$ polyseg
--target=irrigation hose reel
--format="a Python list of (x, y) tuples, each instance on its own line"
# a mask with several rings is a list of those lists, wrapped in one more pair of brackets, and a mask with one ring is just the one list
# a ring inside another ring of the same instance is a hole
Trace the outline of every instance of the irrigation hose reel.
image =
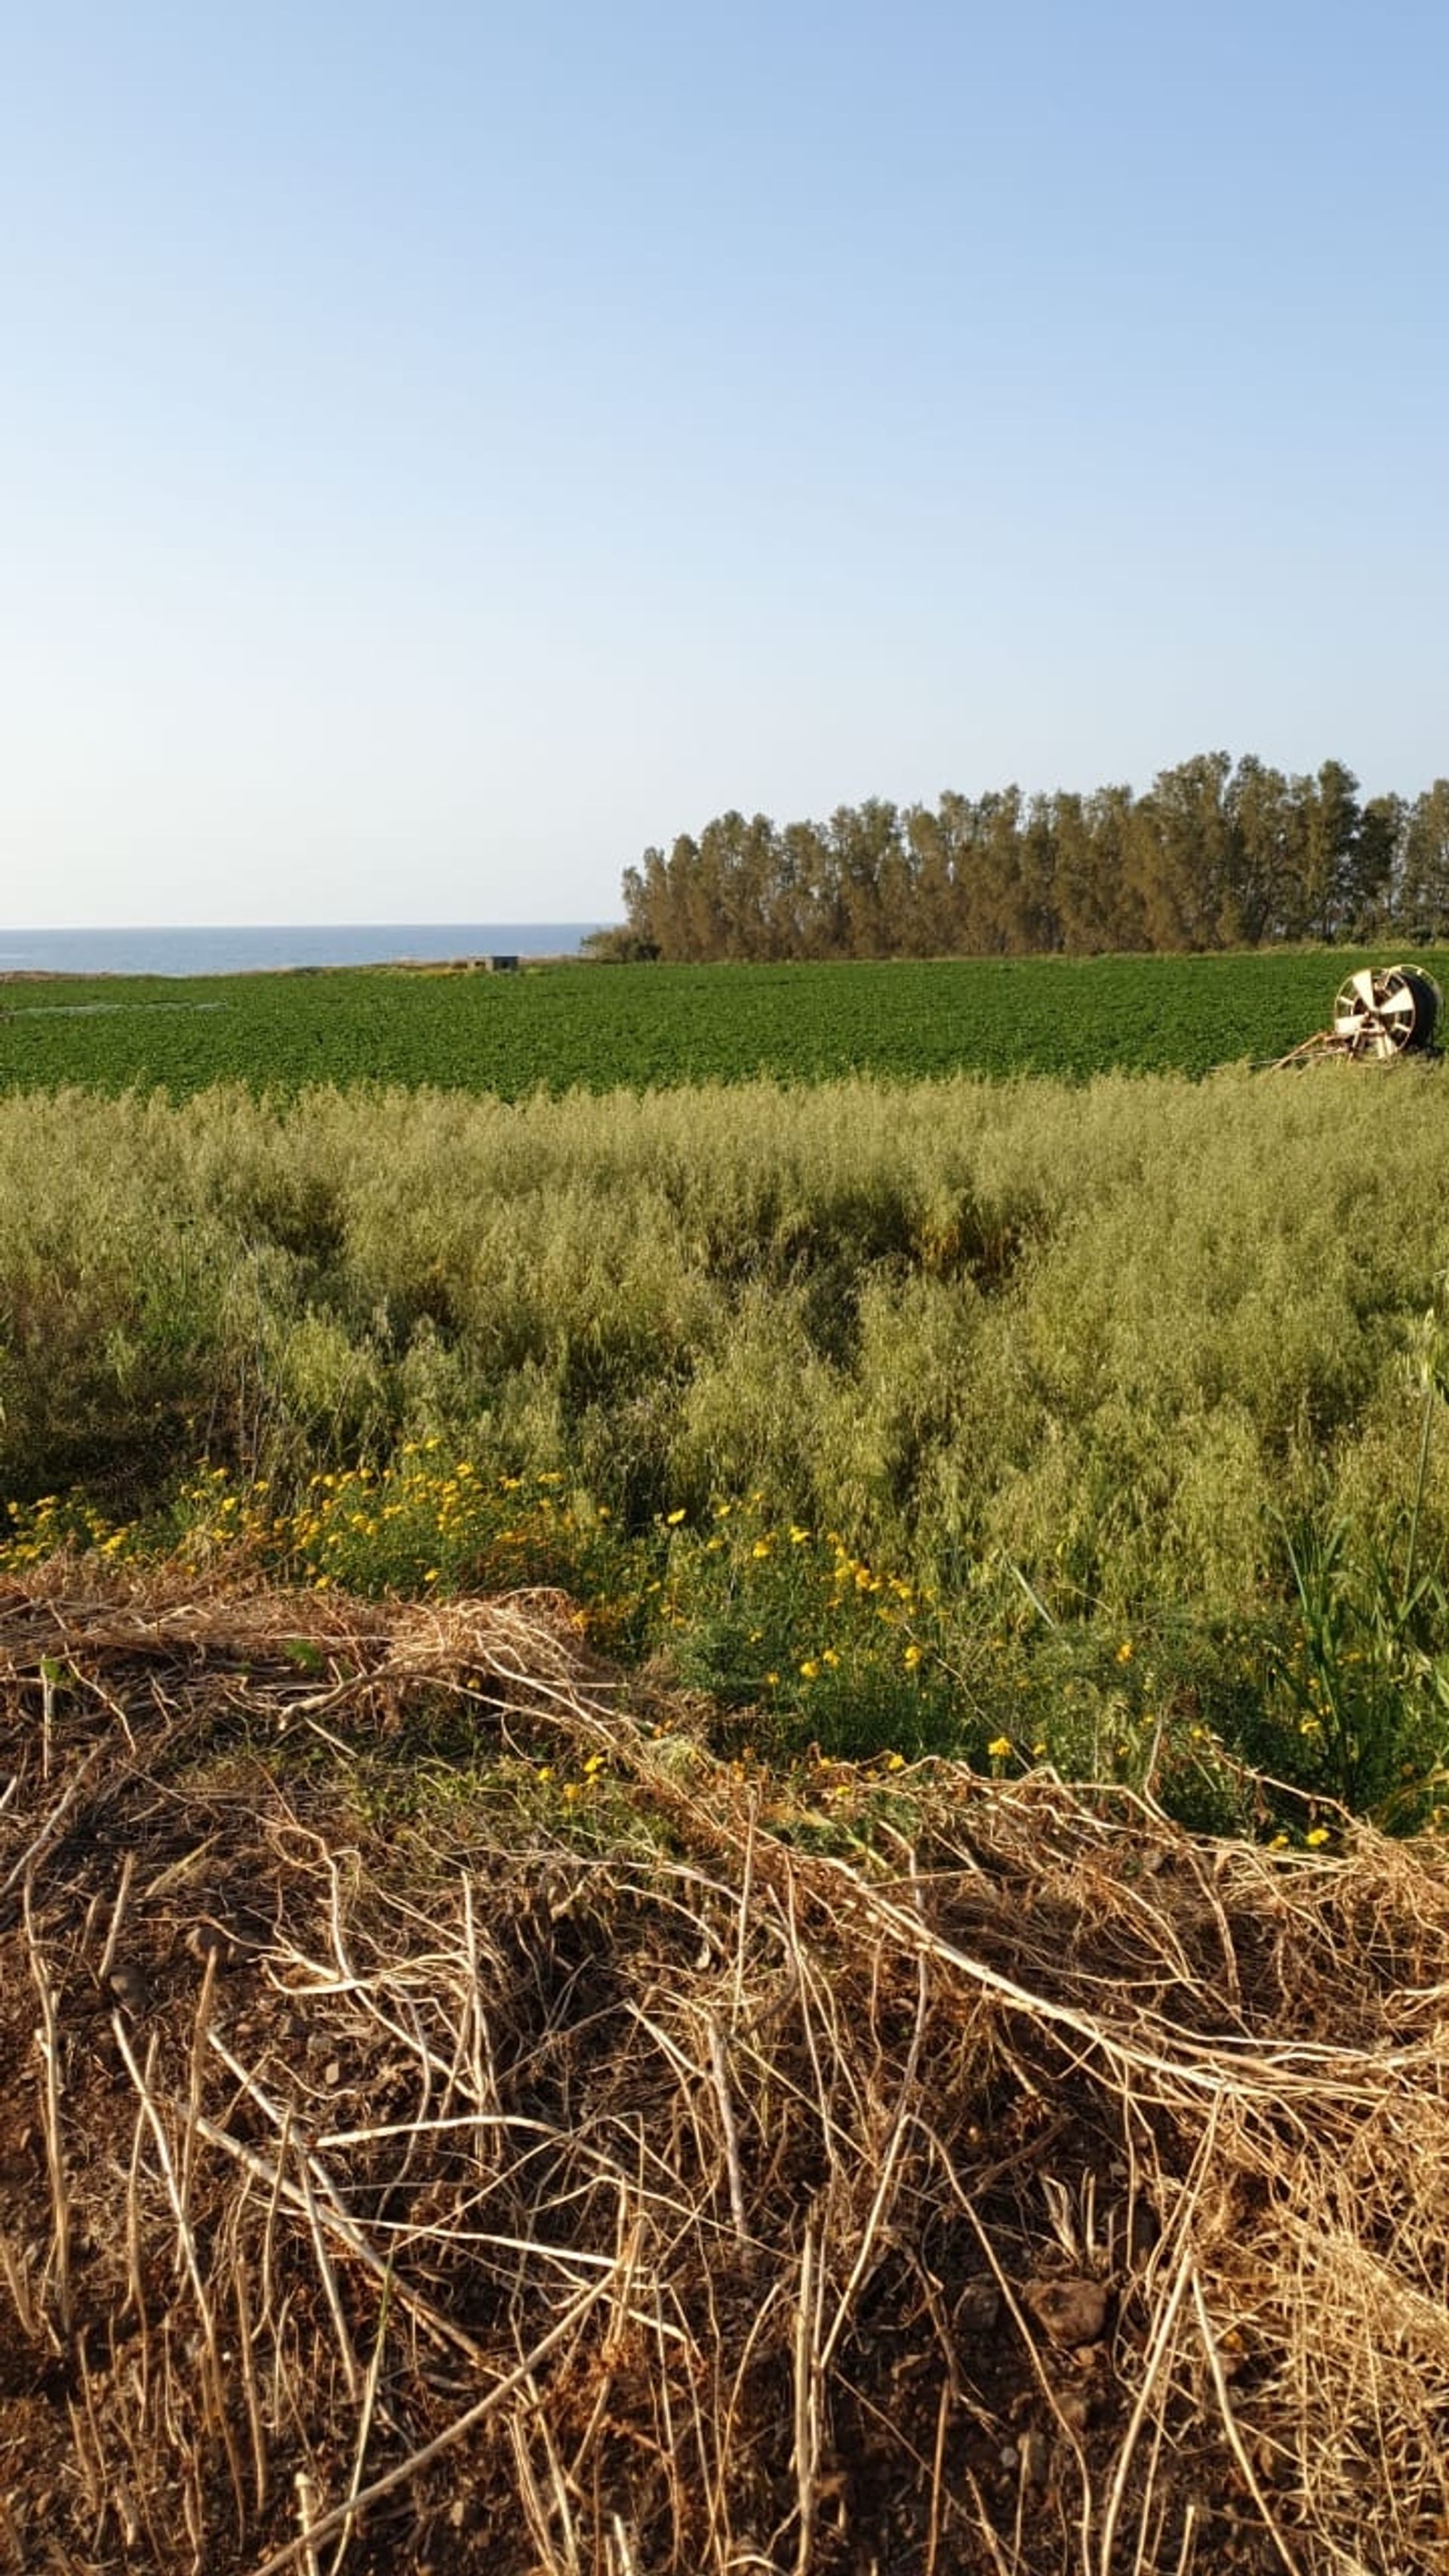
[(1442, 1002), (1440, 987), (1422, 968), (1399, 965), (1380, 968), (1363, 967), (1348, 976), (1339, 989), (1331, 1025), (1277, 1060), (1285, 1065), (1324, 1055), (1358, 1061), (1388, 1061), (1412, 1054), (1431, 1054)]

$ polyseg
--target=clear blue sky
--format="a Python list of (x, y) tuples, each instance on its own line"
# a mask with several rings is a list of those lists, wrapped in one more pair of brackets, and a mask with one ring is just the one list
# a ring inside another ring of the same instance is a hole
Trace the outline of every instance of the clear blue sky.
[(7, 0), (0, 85), (0, 924), (611, 918), (623, 865), (726, 806), (815, 815), (846, 799), (1128, 781), (1217, 745), (1301, 769), (1340, 756), (1373, 788), (1416, 789), (1449, 767), (1449, 14), (1438, 0), (1016, 0), (533, 1), (533, 5)]

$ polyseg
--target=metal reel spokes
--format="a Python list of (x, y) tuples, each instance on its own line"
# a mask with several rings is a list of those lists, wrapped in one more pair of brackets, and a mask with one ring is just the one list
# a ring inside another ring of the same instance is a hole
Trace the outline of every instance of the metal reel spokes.
[(1363, 968), (1346, 978), (1335, 1003), (1332, 1036), (1339, 1048), (1352, 1055), (1383, 1058), (1432, 1045), (1439, 1001), (1438, 990), (1429, 977), (1410, 967)]

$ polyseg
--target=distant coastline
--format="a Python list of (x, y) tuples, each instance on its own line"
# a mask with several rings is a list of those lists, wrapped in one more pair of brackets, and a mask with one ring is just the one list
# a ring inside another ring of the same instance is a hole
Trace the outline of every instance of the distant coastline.
[(348, 925), (7, 930), (0, 926), (0, 980), (34, 976), (149, 975), (187, 977), (260, 971), (411, 962), (426, 963), (499, 953), (531, 958), (573, 956), (597, 922)]

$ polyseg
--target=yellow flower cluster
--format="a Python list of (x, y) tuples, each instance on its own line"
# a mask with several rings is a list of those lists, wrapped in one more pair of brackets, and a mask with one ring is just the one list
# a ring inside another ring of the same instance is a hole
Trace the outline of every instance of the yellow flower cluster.
[[(41, 1562), (67, 1548), (112, 1559), (143, 1552), (144, 1540), (139, 1523), (114, 1521), (82, 1497), (49, 1494), (29, 1503), (0, 1504), (0, 1565), (18, 1569)], [(10, 1523), (10, 1536), (5, 1535), (5, 1519)]]

